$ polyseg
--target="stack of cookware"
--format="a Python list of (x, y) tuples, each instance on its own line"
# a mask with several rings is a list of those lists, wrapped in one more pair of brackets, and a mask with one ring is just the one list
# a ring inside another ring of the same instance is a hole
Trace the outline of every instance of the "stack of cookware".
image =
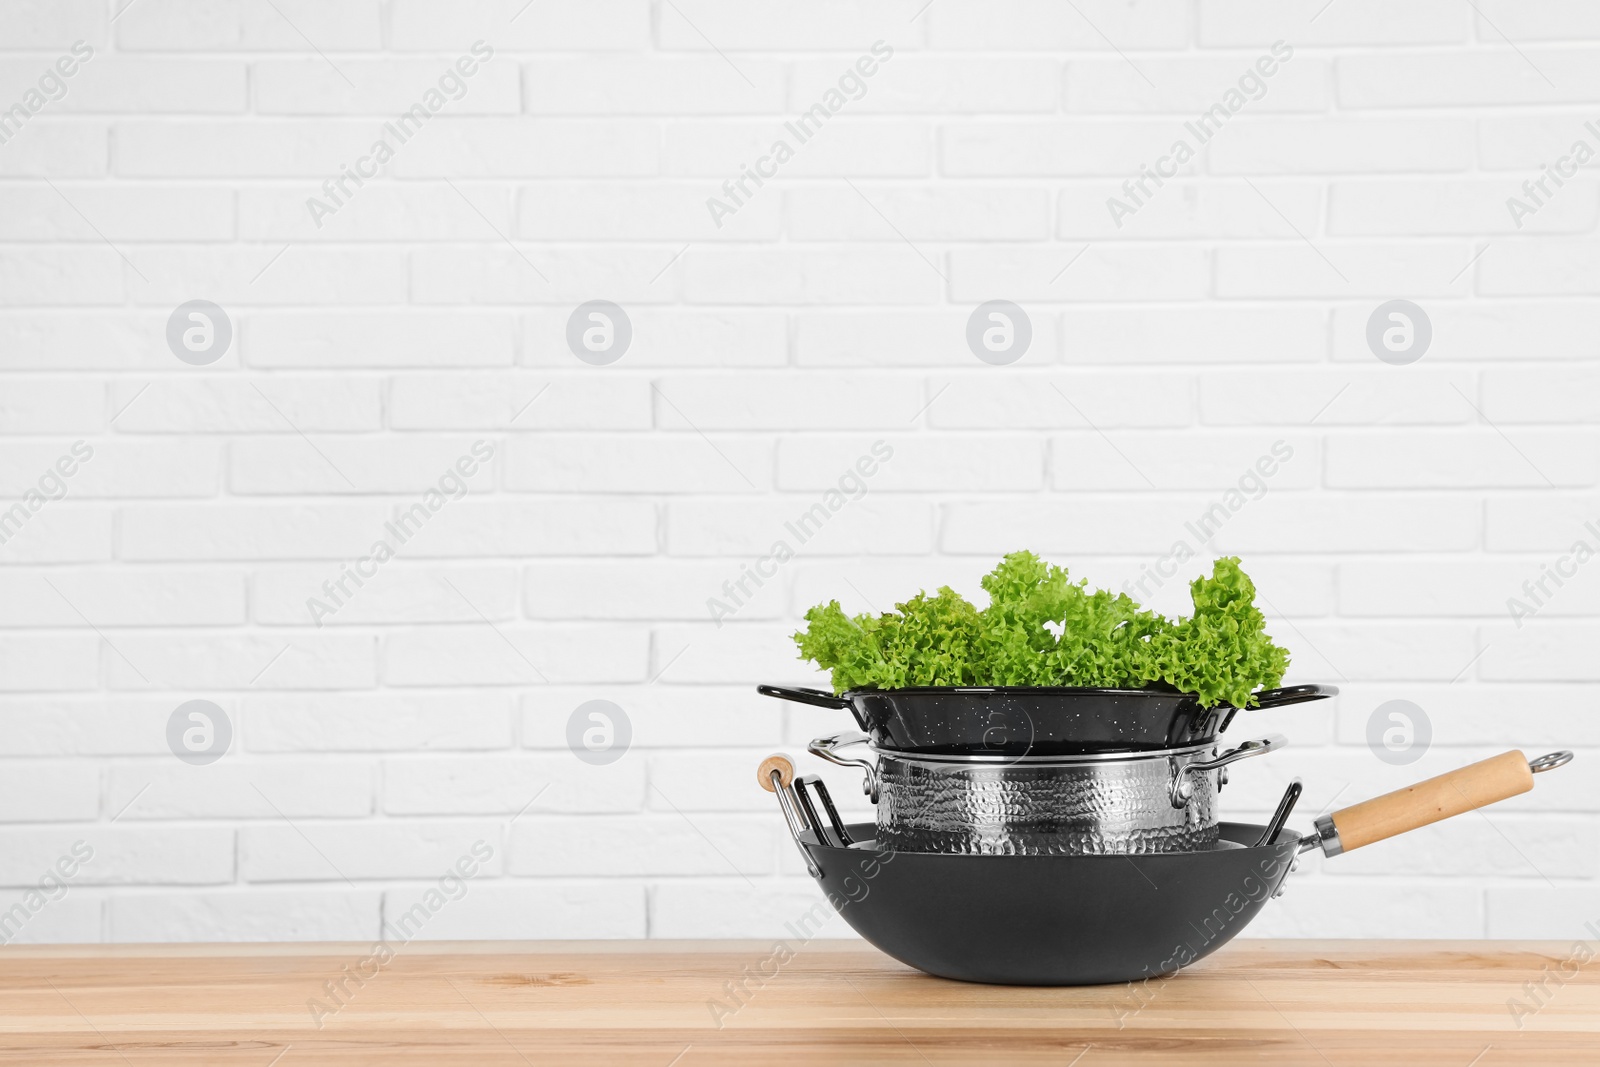
[[(852, 692), (839, 697), (815, 690), (760, 686), (764, 695), (850, 711), (864, 732), (814, 739), (808, 750), (827, 761), (863, 770), (865, 790), (877, 808), (876, 843), (898, 851), (980, 855), (1066, 855), (1173, 852), (1208, 847), (1218, 839), (1218, 795), (1232, 763), (1283, 747), (1282, 736), (1264, 737), (1222, 752), (1216, 740), (1237, 709), (1203, 707), (1188, 694), (1156, 690), (1008, 688), (939, 688)], [(1332, 696), (1334, 688), (1304, 685), (1260, 693), (1258, 707), (1278, 707)]]
[[(862, 732), (819, 737), (807, 747), (817, 757), (862, 772), (864, 791), (876, 808), (875, 823), (845, 824), (818, 776), (795, 777), (791, 760), (778, 754), (761, 763), (757, 781), (775, 794), (810, 872), (854, 929), (892, 956), (935, 975), (991, 983), (1057, 985), (1123, 981), (1169, 973), (1207, 954), (1234, 936), (1281, 886), (1302, 851), (1317, 847), (1329, 856), (1527, 791), (1535, 773), (1570, 761), (1567, 751), (1530, 761), (1515, 751), (1317, 819), (1314, 833), (1303, 836), (1283, 828), (1301, 791), (1294, 780), (1266, 826), (1222, 821), (1217, 800), (1232, 763), (1283, 748), (1282, 736), (1258, 737), (1225, 750), (1217, 740), (1239, 709), (1202, 706), (1192, 695), (1155, 689), (1014, 688), (930, 688), (834, 693), (760, 685), (761, 694), (850, 712)], [(1257, 693), (1253, 707), (1281, 707), (1334, 695), (1332, 686), (1303, 685)]]

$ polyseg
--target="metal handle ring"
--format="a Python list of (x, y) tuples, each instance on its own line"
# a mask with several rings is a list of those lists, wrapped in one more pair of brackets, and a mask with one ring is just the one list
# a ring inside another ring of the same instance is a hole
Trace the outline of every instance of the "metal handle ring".
[(1529, 761), (1529, 770), (1536, 774), (1555, 769), (1571, 762), (1574, 757), (1573, 751), (1568, 750), (1559, 750)]

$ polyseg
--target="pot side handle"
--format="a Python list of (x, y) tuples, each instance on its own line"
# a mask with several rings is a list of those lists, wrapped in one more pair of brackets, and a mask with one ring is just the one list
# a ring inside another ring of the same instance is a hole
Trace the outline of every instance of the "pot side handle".
[(880, 785), (876, 763), (871, 760), (838, 755), (838, 749), (869, 743), (869, 738), (863, 734), (842, 734), (814, 739), (806, 747), (811, 754), (842, 767), (855, 767), (864, 771), (863, 792), (874, 805), (878, 803), (880, 795)]
[(1319, 684), (1303, 684), (1264, 691), (1254, 694), (1256, 703), (1251, 710), (1280, 707), (1328, 698), (1339, 694), (1339, 690), (1336, 686)]
[(797, 687), (784, 687), (762, 684), (755, 688), (760, 695), (838, 710), (847, 710), (853, 707), (851, 701), (820, 690)]
[(776, 753), (762, 761), (757, 770), (757, 780), (761, 788), (776, 794), (781, 810), (794, 840), (804, 859), (808, 872), (815, 878), (822, 878), (821, 870), (801, 836), (807, 830), (815, 829), (821, 841), (821, 830), (812, 817), (809, 821), (797, 802), (800, 795), (795, 787), (796, 779), (793, 762), (786, 754)]
[(1533, 788), (1533, 774), (1558, 767), (1571, 759), (1571, 752), (1553, 753), (1530, 763), (1521, 751), (1513, 750), (1318, 818), (1314, 835), (1304, 840), (1304, 846), (1318, 845), (1331, 857), (1527, 792)]

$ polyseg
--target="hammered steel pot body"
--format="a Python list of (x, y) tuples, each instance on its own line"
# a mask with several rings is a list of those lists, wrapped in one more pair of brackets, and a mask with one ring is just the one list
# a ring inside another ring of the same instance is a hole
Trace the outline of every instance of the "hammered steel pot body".
[[(839, 735), (812, 741), (808, 749), (819, 757), (864, 771), (865, 790), (877, 806), (877, 838), (885, 847), (906, 852), (982, 855), (1058, 855), (1137, 854), (1193, 850), (1215, 842), (1218, 817), (1217, 797), (1231, 762), (1267, 752), (1285, 743), (1279, 736), (1248, 742), (1220, 755), (1214, 743), (1150, 752), (1008, 759), (976, 756), (927, 756), (872, 747), (865, 736)], [(840, 751), (855, 746), (868, 747), (877, 760), (847, 757)]]
[(1192, 786), (1186, 799), (1176, 805), (1170, 793), (1176, 770), (1207, 756), (1210, 750), (1193, 750), (1177, 755), (1066, 764), (973, 764), (909, 758), (879, 752), (878, 841), (895, 851), (990, 855), (1074, 855), (1116, 853), (1133, 854), (1193, 850), (1216, 840), (1218, 815), (1216, 799), (1221, 769), (1187, 774)]

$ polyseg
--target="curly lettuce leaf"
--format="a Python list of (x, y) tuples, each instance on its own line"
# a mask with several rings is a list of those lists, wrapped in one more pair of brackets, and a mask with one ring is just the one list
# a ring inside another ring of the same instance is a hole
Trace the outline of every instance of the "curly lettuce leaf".
[(1255, 587), (1233, 556), (1217, 560), (1211, 577), (1192, 582), (1193, 616), (1172, 620), (1144, 609), (1126, 595), (1088, 589), (1086, 580), (1071, 581), (1065, 568), (1045, 563), (1029, 551), (1009, 554), (981, 581), (991, 603), (981, 611), (946, 586), (930, 597), (924, 592), (884, 614), (847, 616), (835, 600), (806, 612), (807, 629), (793, 635), (803, 657), (830, 671), (834, 691), (932, 686), (1061, 686), (1142, 687), (1159, 682), (1198, 695), (1204, 705), (1247, 706), (1255, 689), (1277, 686), (1287, 666), (1289, 654), (1266, 635), (1264, 617), (1254, 605)]
[(831, 671), (834, 691), (985, 684), (974, 681), (982, 623), (976, 608), (947, 586), (930, 598), (924, 592), (897, 606), (895, 612), (847, 617), (836, 601), (810, 609), (805, 616), (809, 629), (795, 635), (802, 656)]
[[(1160, 627), (1160, 617), (1141, 609), (1130, 597), (1101, 590), (1089, 592), (1086, 579), (1072, 583), (1065, 568), (1044, 563), (1030, 552), (1016, 552), (1007, 556), (981, 583), (992, 599), (982, 614), (987, 627), (983, 673), (999, 680), (985, 684), (1030, 686), (1143, 684), (1154, 678), (1145, 639)], [(1063, 683), (1064, 677), (1082, 680)]]
[(1254, 689), (1277, 687), (1290, 663), (1288, 651), (1276, 645), (1266, 632), (1264, 614), (1254, 605), (1256, 587), (1241, 568), (1238, 557), (1225, 557), (1215, 561), (1212, 576), (1197, 579), (1190, 584), (1194, 614), (1176, 622), (1151, 642), (1162, 680), (1183, 691), (1197, 694), (1204, 706), (1226, 705), (1248, 707)]

